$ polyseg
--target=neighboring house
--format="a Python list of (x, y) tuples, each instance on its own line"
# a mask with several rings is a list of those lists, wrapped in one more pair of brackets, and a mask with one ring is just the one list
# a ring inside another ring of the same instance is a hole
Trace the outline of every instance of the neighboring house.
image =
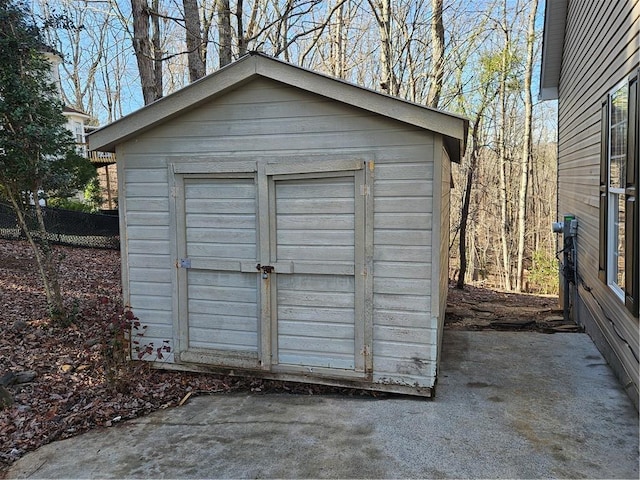
[(86, 123), (91, 117), (85, 113), (69, 106), (64, 106), (63, 113), (67, 120), (66, 127), (73, 135), (76, 143), (76, 153), (81, 156), (87, 157), (88, 152), (86, 147), (85, 128)]
[(160, 363), (168, 368), (206, 371), (212, 369), (274, 378), (430, 395), (436, 382), (448, 287), (450, 161), (458, 162), (464, 151), (469, 125), (465, 119), (384, 95), (254, 53), (89, 135), (90, 149), (116, 153), (119, 177), (124, 302), (146, 328), (139, 347), (153, 344), (152, 355), (165, 344), (173, 350)]
[[(105, 211), (112, 211), (117, 210), (118, 192), (117, 187), (118, 183), (117, 178), (117, 170), (115, 154), (110, 152), (93, 151), (89, 152), (86, 148), (87, 144), (85, 139), (85, 149), (90, 160), (97, 170), (99, 184), (100, 186), (102, 201), (101, 209)], [(85, 134), (88, 135), (100, 127), (85, 125)]]
[[(63, 113), (67, 120), (67, 128), (74, 136), (76, 143), (76, 152), (80, 155), (89, 159), (96, 169), (99, 183), (102, 201), (100, 208), (102, 210), (109, 211), (117, 209), (117, 171), (115, 157), (114, 153), (106, 152), (88, 152), (86, 136), (98, 127), (91, 126), (87, 124), (91, 117), (83, 112), (68, 106), (64, 106)], [(78, 197), (83, 200), (84, 197), (83, 192), (79, 192)]]
[(574, 319), (584, 327), (619, 377), (630, 396), (638, 407), (639, 357), (639, 256), (638, 143), (640, 110), (638, 92), (640, 61), (640, 1), (578, 0), (548, 0), (545, 15), (541, 84), (541, 99), (558, 99), (558, 213), (575, 215), (578, 221), (577, 246), (577, 284), (572, 293)]
[[(88, 114), (67, 105), (63, 106), (63, 114), (67, 120), (66, 127), (72, 134), (75, 140), (77, 154), (89, 158), (97, 170), (103, 201), (102, 208), (106, 210), (112, 210), (117, 208), (117, 175), (114, 154), (107, 152), (93, 152), (89, 153), (87, 147), (86, 135), (97, 127), (89, 126), (88, 123), (91, 118)], [(61, 92), (61, 83), (59, 75), (59, 66), (63, 60), (59, 54), (51, 49), (46, 49), (43, 53), (51, 65), (51, 78), (56, 85), (59, 92)]]
[[(85, 125), (91, 117), (83, 112), (67, 105), (63, 106), (63, 114), (67, 120), (66, 127), (73, 135), (76, 145), (76, 150), (79, 155), (86, 156), (87, 154), (85, 131)], [(59, 67), (62, 62), (61, 56), (53, 49), (48, 48), (42, 52), (51, 65), (51, 79), (55, 85), (61, 98), (62, 92), (61, 82), (59, 74)]]

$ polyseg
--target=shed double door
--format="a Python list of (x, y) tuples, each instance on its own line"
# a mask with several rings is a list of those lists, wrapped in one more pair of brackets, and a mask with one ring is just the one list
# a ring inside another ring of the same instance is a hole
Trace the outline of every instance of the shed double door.
[(336, 376), (359, 376), (365, 373), (365, 217), (367, 186), (362, 161), (351, 160), (326, 162), (319, 165), (302, 162), (243, 165), (224, 163), (207, 165), (208, 173), (195, 173), (197, 167), (177, 169), (175, 176), (178, 195), (176, 206), (178, 241), (178, 304), (180, 361), (235, 367), (254, 368), (286, 373), (311, 372)]

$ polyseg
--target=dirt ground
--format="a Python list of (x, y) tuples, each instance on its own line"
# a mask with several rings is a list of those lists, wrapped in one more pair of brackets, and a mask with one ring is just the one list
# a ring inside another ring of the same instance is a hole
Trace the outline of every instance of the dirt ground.
[(544, 333), (567, 332), (576, 332), (581, 330), (573, 321), (564, 319), (562, 310), (559, 306), (557, 297), (514, 293), (476, 287), (468, 285), (461, 291), (450, 284), (445, 321), (445, 328), (456, 330), (486, 330), (484, 329), (515, 331), (538, 331)]

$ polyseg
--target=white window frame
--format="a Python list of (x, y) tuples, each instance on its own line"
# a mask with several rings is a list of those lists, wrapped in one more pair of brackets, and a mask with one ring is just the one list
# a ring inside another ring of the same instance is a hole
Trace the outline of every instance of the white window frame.
[[(613, 145), (611, 131), (615, 126), (612, 122), (612, 109), (614, 96), (623, 89), (629, 89), (626, 80), (617, 85), (610, 91), (609, 95), (607, 135), (608, 136), (607, 163), (608, 212), (607, 231), (607, 284), (618, 297), (624, 302), (625, 298), (624, 283), (624, 279), (621, 286), (618, 282), (618, 275), (620, 268), (624, 271), (624, 265), (625, 245), (620, 243), (618, 234), (620, 227), (620, 217), (618, 216), (618, 221), (616, 223), (616, 216), (620, 213), (620, 197), (625, 197), (625, 180), (623, 177), (620, 188), (611, 186), (611, 167), (613, 158), (612, 151)], [(626, 140), (625, 143), (625, 152), (624, 159), (621, 159), (622, 166), (626, 164)], [(619, 258), (622, 250), (623, 261), (621, 267)], [(627, 106), (627, 115), (623, 121), (626, 125), (628, 118), (628, 104)], [(624, 219), (622, 219), (622, 229), (624, 230)], [(628, 102), (628, 90), (627, 92), (627, 104)]]

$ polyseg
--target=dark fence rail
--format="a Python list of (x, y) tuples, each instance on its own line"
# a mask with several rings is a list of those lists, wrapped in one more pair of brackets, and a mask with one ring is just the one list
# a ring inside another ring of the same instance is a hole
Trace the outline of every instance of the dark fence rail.
[[(119, 249), (119, 218), (113, 215), (95, 214), (53, 208), (43, 207), (43, 213), (48, 240), (55, 243), (75, 246)], [(18, 225), (17, 218), (10, 205), (0, 203), (0, 238), (9, 239), (16, 239), (25, 238)], [(27, 223), (31, 229), (35, 230), (37, 223), (34, 210), (27, 212)]]

